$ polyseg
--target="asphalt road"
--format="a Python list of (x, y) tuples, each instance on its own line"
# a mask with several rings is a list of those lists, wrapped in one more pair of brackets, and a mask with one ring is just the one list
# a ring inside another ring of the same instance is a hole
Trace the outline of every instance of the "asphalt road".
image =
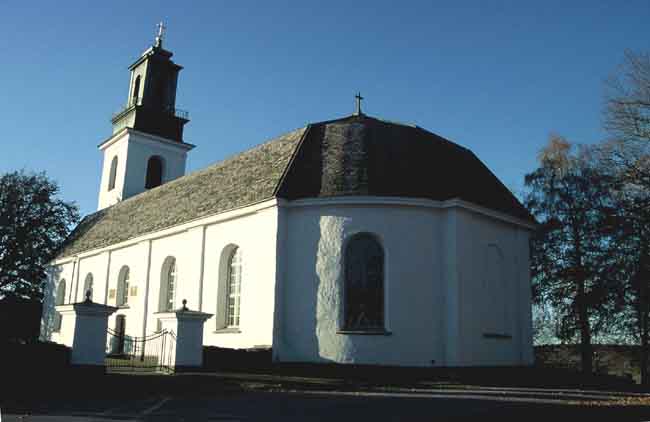
[(26, 408), (10, 405), (2, 415), (0, 421), (44, 422), (121, 421), (333, 421), (461, 421), (506, 420), (545, 421), (582, 420), (637, 421), (650, 420), (650, 407), (621, 408), (601, 407), (582, 407), (545, 401), (527, 400), (509, 400), (507, 394), (497, 398), (461, 396), (451, 398), (443, 395), (395, 393), (341, 393), (236, 392), (228, 394), (211, 394), (157, 397), (125, 401), (111, 400), (76, 400), (72, 397), (66, 400), (41, 401)]

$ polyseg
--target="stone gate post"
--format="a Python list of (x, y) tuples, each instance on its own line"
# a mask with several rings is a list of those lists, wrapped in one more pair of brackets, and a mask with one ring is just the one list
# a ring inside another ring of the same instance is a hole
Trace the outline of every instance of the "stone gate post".
[(176, 336), (176, 341), (175, 350), (172, 354), (171, 359), (171, 363), (175, 372), (196, 370), (201, 368), (203, 364), (203, 326), (206, 320), (213, 316), (212, 314), (189, 310), (186, 306), (187, 301), (183, 299), (183, 305), (180, 309), (169, 312), (159, 312), (155, 314), (161, 322), (162, 329), (174, 332)]
[(61, 339), (64, 344), (72, 349), (71, 356), (71, 365), (79, 367), (86, 367), (96, 370), (105, 371), (106, 342), (108, 318), (117, 308), (92, 302), (87, 295), (85, 301), (72, 304), (59, 305), (54, 308), (60, 313), (62, 318), (61, 327)]

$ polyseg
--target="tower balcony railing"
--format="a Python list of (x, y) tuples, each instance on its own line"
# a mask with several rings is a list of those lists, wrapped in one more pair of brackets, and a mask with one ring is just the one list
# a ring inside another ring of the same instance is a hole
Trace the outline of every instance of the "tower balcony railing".
[[(112, 115), (112, 120), (116, 119), (132, 108), (136, 106), (143, 106), (141, 97), (134, 97), (129, 100), (126, 105)], [(175, 117), (182, 119), (189, 120), (189, 111), (177, 108), (171, 107), (166, 107), (163, 111)]]
[(175, 108), (173, 108), (173, 113), (172, 113), (175, 117), (187, 120), (189, 120), (189, 111), (181, 109)]

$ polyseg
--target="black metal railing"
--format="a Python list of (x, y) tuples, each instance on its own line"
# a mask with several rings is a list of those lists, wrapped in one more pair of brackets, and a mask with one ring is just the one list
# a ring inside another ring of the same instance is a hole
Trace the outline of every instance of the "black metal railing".
[(173, 372), (176, 347), (176, 334), (170, 330), (163, 330), (145, 337), (137, 337), (125, 335), (108, 328), (107, 333), (106, 356), (105, 363), (107, 371), (111, 372), (132, 371), (145, 371), (169, 373)]
[(175, 117), (187, 120), (189, 120), (189, 111), (176, 108), (173, 109), (173, 114)]
[[(136, 106), (143, 106), (142, 102), (142, 98), (138, 97), (134, 97), (129, 100), (126, 105), (112, 115), (113, 120), (128, 111), (132, 108)], [(162, 111), (175, 117), (187, 120), (189, 120), (189, 111), (177, 108), (171, 107), (167, 107)]]

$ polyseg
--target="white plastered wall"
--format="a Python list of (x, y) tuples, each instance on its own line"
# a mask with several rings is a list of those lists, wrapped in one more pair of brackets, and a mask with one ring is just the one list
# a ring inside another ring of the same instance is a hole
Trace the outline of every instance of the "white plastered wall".
[[(117, 301), (118, 283), (121, 269), (126, 265), (129, 269), (129, 285), (128, 300), (126, 306), (119, 306), (119, 309), (109, 317), (108, 327), (112, 329), (116, 327), (116, 317), (122, 314), (125, 318), (125, 332), (127, 336), (138, 337), (142, 336), (142, 330), (144, 306), (146, 273), (147, 273), (146, 258), (147, 246), (146, 242), (140, 242), (132, 245), (111, 251), (110, 265), (108, 269), (109, 276), (108, 283), (108, 290), (107, 305), (112, 306), (118, 306)], [(98, 266), (95, 271), (101, 272), (102, 267)], [(105, 265), (102, 270), (106, 271)]]
[(54, 331), (55, 313), (54, 307), (57, 302), (56, 295), (60, 281), (65, 280), (66, 284), (65, 298), (63, 301), (64, 304), (70, 303), (70, 291), (73, 280), (73, 275), (75, 272), (76, 264), (72, 261), (66, 264), (49, 268), (44, 291), (43, 307), (41, 319), (40, 335), (40, 339), (46, 341), (61, 342), (62, 338), (60, 331)]
[[(287, 208), (287, 237), (280, 303), (283, 303), (274, 345), (274, 359), (281, 361), (305, 361), (420, 366), (515, 365), (532, 363), (532, 341), (530, 325), (530, 280), (528, 270), (528, 229), (455, 206), (440, 204), (435, 206), (399, 205), (396, 199), (384, 204), (371, 199), (367, 205), (344, 205), (340, 199), (336, 205), (314, 201), (308, 206), (295, 203)], [(342, 256), (346, 239), (361, 231), (373, 233), (381, 240), (385, 251), (386, 326), (390, 336), (339, 334), (342, 307), (341, 285), (343, 274)], [(485, 338), (486, 329), (482, 323), (488, 310), (484, 305), (485, 248), (490, 244), (497, 244), (503, 254), (503, 290), (495, 297), (500, 297), (508, 312), (507, 326), (498, 338)]]
[[(452, 208), (447, 211), (448, 226), (446, 243), (450, 245), (449, 252), (456, 255), (447, 257), (452, 266), (447, 268), (450, 275), (448, 280), (447, 315), (450, 366), (466, 366), (519, 365), (532, 363), (531, 307), (530, 293), (528, 229), (460, 208)], [(490, 266), (488, 250), (497, 247), (501, 254), (500, 281), (495, 284), (489, 273)]]
[(78, 259), (78, 283), (76, 280), (74, 295), (75, 299), (73, 302), (83, 301), (85, 298), (84, 286), (85, 280), (88, 274), (92, 274), (93, 282), (92, 291), (92, 300), (97, 303), (106, 304), (106, 267), (108, 264), (108, 252), (98, 254)]
[[(76, 289), (78, 301), (82, 299), (81, 287), (86, 274), (91, 271), (94, 277), (95, 301), (101, 304), (109, 291), (116, 288), (120, 268), (127, 264), (131, 269), (130, 286), (137, 286), (137, 295), (129, 297), (129, 307), (117, 311), (127, 317), (127, 335), (152, 334), (156, 326), (162, 266), (166, 257), (175, 256), (178, 268), (175, 307), (180, 307), (182, 299), (187, 299), (189, 308), (215, 314), (204, 326), (204, 345), (237, 348), (273, 345), (275, 360), (430, 366), (532, 364), (532, 353), (528, 229), (458, 207), (375, 204), (363, 205), (273, 206), (203, 219), (170, 231), (135, 239), (128, 244), (80, 255), (76, 262), (69, 260), (54, 266), (46, 290), (42, 329), (44, 339), (58, 341), (58, 335), (48, 330), (57, 281), (65, 277), (69, 296), (71, 287)], [(369, 336), (338, 334), (341, 311), (342, 252), (345, 239), (361, 230), (376, 234), (384, 245), (386, 262), (386, 327), (392, 334), (385, 336)], [(502, 296), (512, 317), (510, 327), (502, 333), (512, 338), (484, 338), (485, 327), (480, 324), (486, 312), (482, 299), (484, 295), (485, 246), (496, 243), (502, 252), (506, 288)], [(240, 332), (218, 330), (217, 317), (224, 310), (218, 306), (220, 268), (223, 249), (232, 245), (241, 247), (243, 255), (243, 272)], [(142, 326), (148, 279), (147, 327)], [(108, 323), (114, 328), (115, 314)], [(107, 304), (116, 304), (113, 297)]]
[(186, 166), (187, 150), (178, 143), (173, 141), (161, 141), (162, 138), (156, 137), (138, 132), (131, 132), (129, 136), (128, 156), (126, 174), (127, 178), (124, 187), (124, 199), (145, 191), (145, 183), (147, 166), (149, 158), (153, 156), (158, 156), (162, 158), (163, 164), (162, 182), (165, 183), (180, 177), (184, 175)]
[[(99, 194), (98, 209), (102, 209), (135, 195), (145, 191), (146, 171), (149, 158), (156, 156), (161, 157), (163, 163), (162, 182), (165, 183), (185, 175), (187, 152), (193, 147), (188, 144), (183, 144), (156, 136), (146, 134), (130, 129), (126, 129), (100, 146), (103, 153), (102, 175)], [(118, 160), (115, 184), (115, 188), (109, 191), (108, 188), (112, 158), (117, 156)]]
[[(218, 331), (215, 316), (204, 323), (204, 344), (232, 348), (270, 347), (272, 343), (276, 257), (277, 207), (264, 206), (249, 212), (243, 211), (229, 218), (217, 219), (211, 217), (196, 221), (190, 225), (133, 240), (104, 250), (80, 254), (76, 261), (69, 259), (53, 265), (46, 289), (46, 303), (54, 303), (57, 281), (65, 277), (67, 283), (66, 302), (72, 285), (76, 295), (72, 293), (73, 302), (83, 300), (83, 282), (88, 271), (94, 273), (93, 298), (95, 302), (116, 306), (118, 277), (123, 266), (128, 266), (130, 271), (128, 306), (119, 308), (109, 319), (108, 327), (114, 329), (117, 315), (126, 316), (126, 335), (139, 337), (151, 334), (156, 330), (163, 262), (170, 256), (176, 258), (177, 280), (174, 298), (174, 308), (182, 307), (182, 300), (186, 298), (188, 308), (214, 314), (226, 311), (218, 308), (219, 262), (223, 248), (236, 244), (243, 252), (243, 269), (240, 332)], [(42, 339), (59, 342), (59, 335), (50, 331), (45, 323), (51, 319), (54, 307), (46, 305), (43, 312)], [(71, 283), (74, 275), (79, 277), (79, 287)], [(145, 307), (147, 318), (144, 326)]]
[[(283, 288), (281, 328), (274, 344), (274, 359), (282, 361), (301, 361), (428, 366), (444, 362), (444, 347), (441, 313), (442, 305), (440, 211), (413, 207), (337, 205), (288, 208), (286, 269)], [(384, 248), (385, 258), (386, 328), (391, 335), (353, 335), (336, 333), (341, 327), (342, 305), (341, 285), (343, 274), (342, 252), (345, 240), (358, 232), (369, 232), (378, 237)]]
[[(206, 231), (204, 285), (203, 290), (203, 312), (216, 314), (204, 324), (204, 344), (234, 348), (271, 347), (273, 339), (273, 324), (275, 296), (276, 262), (276, 245), (278, 208), (273, 207), (242, 218), (223, 223), (208, 226)], [(219, 314), (225, 311), (218, 306), (219, 277), (225, 276), (225, 272), (220, 271), (221, 259), (228, 259), (222, 252), (234, 245), (242, 249), (242, 270), (240, 328), (239, 333), (230, 333), (217, 325)]]
[[(114, 142), (102, 149), (103, 154), (102, 175), (99, 190), (98, 209), (102, 209), (114, 204), (124, 199), (123, 196), (128, 147), (128, 132), (124, 131)], [(115, 182), (114, 188), (108, 191), (110, 175), (111, 163), (114, 157), (117, 157), (117, 164)]]

